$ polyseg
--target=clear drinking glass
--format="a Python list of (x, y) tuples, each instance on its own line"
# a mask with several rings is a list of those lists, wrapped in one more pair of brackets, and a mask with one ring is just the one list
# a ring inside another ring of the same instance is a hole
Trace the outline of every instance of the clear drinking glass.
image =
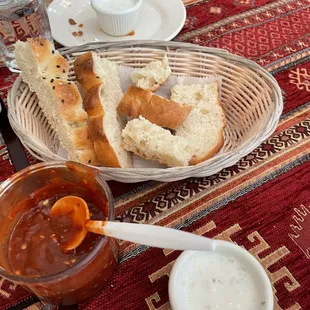
[(19, 40), (24, 41), (28, 38), (35, 37), (42, 37), (50, 41), (52, 41), (51, 31), (46, 8), (46, 0), (0, 0), (0, 58), (12, 72), (19, 72), (15, 62), (14, 49), (14, 43)]

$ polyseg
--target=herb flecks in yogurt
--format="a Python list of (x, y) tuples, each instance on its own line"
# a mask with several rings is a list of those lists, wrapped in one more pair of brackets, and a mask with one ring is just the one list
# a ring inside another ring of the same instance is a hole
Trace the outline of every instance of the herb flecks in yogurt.
[(263, 293), (255, 281), (255, 276), (244, 266), (236, 258), (213, 252), (201, 252), (200, 254), (190, 258), (188, 262), (183, 266), (184, 270), (184, 280), (180, 285), (184, 287), (185, 292), (184, 301), (186, 305), (183, 309), (190, 310), (220, 309), (231, 310), (263, 310), (266, 303), (263, 298)]

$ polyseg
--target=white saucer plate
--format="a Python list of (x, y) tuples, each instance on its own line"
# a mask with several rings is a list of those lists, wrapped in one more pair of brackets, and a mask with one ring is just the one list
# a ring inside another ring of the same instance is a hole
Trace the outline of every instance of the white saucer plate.
[[(53, 38), (59, 43), (65, 47), (76, 46), (92, 42), (102, 42), (132, 40), (161, 40), (168, 41), (174, 38), (180, 31), (185, 23), (186, 15), (185, 7), (182, 0), (143, 0), (138, 23), (133, 35), (129, 35), (120, 37), (115, 37), (108, 35), (102, 31), (97, 21), (97, 17), (95, 12), (90, 5), (90, 0), (55, 0), (48, 6), (48, 14), (51, 26)], [(77, 24), (71, 26), (68, 19), (73, 19)], [(78, 33), (80, 30), (83, 34), (80, 36), (73, 36), (74, 32)], [(83, 27), (79, 27), (82, 23)]]

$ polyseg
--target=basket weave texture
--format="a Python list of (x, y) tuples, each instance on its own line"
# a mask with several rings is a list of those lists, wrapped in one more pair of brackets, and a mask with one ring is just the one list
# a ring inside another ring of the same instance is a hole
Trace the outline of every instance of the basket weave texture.
[[(132, 41), (128, 42), (102, 43), (93, 43), (74, 48), (65, 48), (60, 50), (61, 54), (68, 59), (71, 67), (69, 79), (75, 81), (73, 66), (74, 58), (87, 51), (96, 51), (99, 55), (122, 65), (134, 67), (142, 67), (151, 61), (162, 59), (163, 55), (167, 54), (173, 74), (197, 77), (203, 77), (216, 75), (222, 77), (221, 100), (225, 112), (227, 123), (224, 133), (224, 146), (218, 154), (202, 163), (195, 166), (168, 168), (117, 168), (93, 167), (100, 171), (104, 179), (125, 182), (137, 182), (149, 180), (154, 180), (167, 182), (184, 179), (190, 177), (202, 177), (211, 175), (235, 163), (258, 146), (273, 133), (278, 123), (283, 107), (281, 91), (275, 79), (266, 71), (255, 63), (242, 57), (231, 54), (223, 50), (198, 46), (185, 43), (153, 41)], [(33, 156), (42, 161), (67, 160), (57, 154), (60, 146), (56, 135), (39, 107), (37, 97), (19, 77), (14, 84), (8, 98), (8, 115), (11, 126), (26, 148)]]

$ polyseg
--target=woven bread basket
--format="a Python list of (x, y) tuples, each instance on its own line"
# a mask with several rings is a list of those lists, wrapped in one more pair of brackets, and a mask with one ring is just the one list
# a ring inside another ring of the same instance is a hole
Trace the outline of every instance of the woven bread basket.
[[(101, 43), (93, 43), (74, 48), (65, 48), (60, 50), (61, 54), (69, 60), (71, 67), (69, 80), (75, 80), (73, 65), (74, 58), (87, 51), (96, 51), (99, 55), (122, 65), (134, 67), (141, 67), (153, 60), (160, 59), (167, 53), (173, 74), (197, 77), (203, 77), (214, 75), (222, 77), (221, 100), (226, 116), (227, 124), (224, 133), (224, 145), (218, 154), (202, 163), (195, 166), (168, 168), (153, 168), (149, 167), (137, 168), (118, 168), (92, 167), (101, 171), (103, 178), (127, 183), (154, 180), (167, 182), (184, 179), (190, 177), (202, 177), (214, 174), (226, 167), (233, 165), (244, 156), (249, 153), (274, 132), (282, 112), (283, 104), (280, 88), (274, 78), (266, 71), (255, 63), (242, 57), (231, 54), (223, 50), (198, 46), (185, 43), (152, 41), (131, 41), (129, 42)], [(37, 97), (19, 77), (14, 84), (8, 98), (8, 115), (11, 126), (26, 148), (33, 156), (42, 161), (61, 160), (67, 160), (58, 154), (60, 145), (55, 133), (48, 123), (39, 106)]]

